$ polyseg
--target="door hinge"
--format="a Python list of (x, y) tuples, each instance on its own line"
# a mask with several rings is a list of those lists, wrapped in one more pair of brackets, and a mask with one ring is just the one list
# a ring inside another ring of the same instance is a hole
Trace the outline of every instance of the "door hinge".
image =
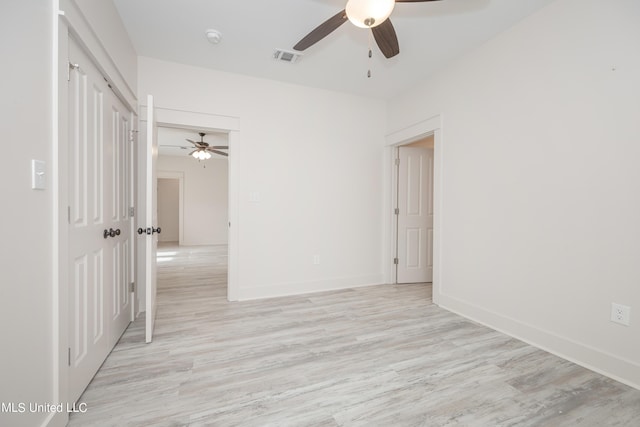
[(130, 285), (130, 292), (135, 292), (135, 282), (131, 282)]
[(67, 215), (68, 213), (68, 224), (70, 224), (70, 206), (68, 206)]
[(399, 215), (399, 208), (395, 208), (394, 213), (396, 214), (394, 215)]
[(134, 141), (135, 143), (135, 139), (134, 137), (135, 133), (136, 133), (140, 132), (137, 130), (131, 129), (133, 130), (129, 130), (129, 142), (133, 143)]
[(79, 64), (75, 64), (68, 61), (67, 78), (68, 83), (70, 80), (70, 74), (72, 69), (77, 69), (79, 68)]
[(71, 366), (71, 349), (69, 346), (68, 351), (68, 366)]
[(394, 258), (393, 263), (395, 264), (393, 265), (398, 265), (399, 263), (399, 262), (398, 258)]
[(134, 217), (135, 213), (135, 209), (134, 207), (130, 207), (129, 210), (129, 215), (130, 217)]
[(395, 165), (399, 165), (400, 164), (400, 160), (401, 159), (397, 158), (395, 160)]

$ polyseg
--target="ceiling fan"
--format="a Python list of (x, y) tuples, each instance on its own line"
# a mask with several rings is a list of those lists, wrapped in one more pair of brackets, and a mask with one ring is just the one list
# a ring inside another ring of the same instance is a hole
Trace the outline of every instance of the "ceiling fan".
[(203, 140), (204, 136), (207, 135), (203, 132), (200, 132), (199, 135), (201, 139), (200, 141), (194, 141), (190, 139), (185, 140), (189, 142), (194, 145), (196, 149), (188, 154), (199, 160), (205, 160), (211, 158), (211, 153), (215, 153), (227, 157), (228, 153), (218, 150), (226, 149), (230, 148), (227, 146), (211, 146)]
[(308, 48), (324, 38), (348, 20), (358, 27), (365, 28), (370, 28), (377, 44), (386, 58), (390, 58), (399, 54), (399, 45), (395, 30), (389, 18), (396, 3), (438, 1), (440, 0), (348, 0), (345, 9), (324, 22), (299, 41), (294, 47), (295, 50), (302, 51)]

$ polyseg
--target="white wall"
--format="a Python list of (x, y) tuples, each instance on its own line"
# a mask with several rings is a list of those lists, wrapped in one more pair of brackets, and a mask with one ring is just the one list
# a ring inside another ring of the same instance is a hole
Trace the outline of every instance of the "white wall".
[(75, 0), (76, 3), (104, 46), (112, 60), (118, 67), (120, 73), (127, 84), (134, 92), (137, 85), (137, 54), (128, 36), (128, 34), (112, 1), (98, 0)]
[[(442, 195), (442, 278), (439, 301), (445, 307), (498, 328), (640, 388), (640, 245), (640, 167), (640, 103), (640, 3), (634, 0), (559, 0), (389, 104), (390, 131), (398, 130), (440, 113), (442, 120), (443, 166)], [(632, 306), (632, 324), (628, 328), (609, 322), (611, 301)]]
[(158, 237), (159, 242), (179, 242), (179, 203), (180, 183), (179, 179), (163, 178), (158, 178), (157, 185), (157, 205), (158, 225), (161, 229), (161, 233)]
[(200, 162), (192, 157), (186, 155), (182, 156), (158, 156), (158, 173), (169, 172), (182, 172), (184, 176), (184, 201), (183, 212), (184, 234), (182, 238), (182, 245), (213, 245), (228, 244), (228, 162), (223, 159), (212, 159)]
[[(53, 228), (52, 163), (52, 43), (53, 25), (52, 2), (45, 0), (10, 0), (3, 3), (0, 19), (0, 55), (4, 63), (0, 85), (0, 114), (3, 151), (0, 170), (0, 189), (5, 205), (0, 211), (0, 222), (2, 229), (2, 243), (0, 247), (0, 332), (3, 348), (0, 352), (0, 402), (47, 402), (53, 400), (53, 361), (52, 342), (54, 334), (52, 318), (53, 282), (54, 270), (52, 262)], [(48, 414), (38, 413), (11, 414), (0, 411), (0, 426), (33, 426), (41, 424)], [(46, 161), (47, 190), (31, 190), (31, 158)]]
[[(382, 155), (380, 148), (385, 130), (385, 106), (381, 101), (187, 66), (148, 58), (139, 58), (140, 99), (148, 93), (153, 94), (158, 107), (239, 117), (240, 126), (237, 155), (239, 159), (239, 224), (231, 224), (239, 228), (239, 298), (244, 299), (378, 283), (382, 281), (381, 267)], [(321, 265), (313, 265), (313, 255), (320, 255)], [(250, 195), (258, 197), (259, 201), (249, 201)]]

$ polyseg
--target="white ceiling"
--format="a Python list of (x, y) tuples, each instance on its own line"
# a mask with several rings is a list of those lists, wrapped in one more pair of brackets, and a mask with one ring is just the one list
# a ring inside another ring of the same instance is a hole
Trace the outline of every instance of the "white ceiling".
[[(276, 61), (271, 57), (276, 49), (289, 49), (314, 28), (344, 8), (346, 0), (113, 0), (139, 55), (230, 72), (386, 99), (404, 91), (453, 60), (483, 43), (554, 0), (446, 0), (422, 3), (397, 3), (391, 17), (400, 43), (400, 55), (386, 60), (374, 44), (374, 57), (368, 60), (369, 30), (358, 28), (347, 22), (326, 38), (305, 51), (303, 58), (294, 64)], [(222, 41), (217, 45), (210, 44), (205, 37), (205, 29), (214, 28), (222, 33)], [(368, 68), (372, 73), (370, 80), (366, 76)]]
[[(187, 138), (196, 141), (200, 141), (199, 131), (165, 127), (158, 127), (158, 132), (157, 136), (159, 149), (158, 148), (159, 155), (178, 156), (188, 156), (194, 149), (194, 145), (186, 141)], [(204, 141), (212, 146), (226, 146), (228, 143), (228, 135), (224, 133), (202, 131), (206, 133)], [(212, 159), (227, 159), (227, 157), (212, 153)], [(228, 152), (228, 150), (219, 150), (221, 151)]]

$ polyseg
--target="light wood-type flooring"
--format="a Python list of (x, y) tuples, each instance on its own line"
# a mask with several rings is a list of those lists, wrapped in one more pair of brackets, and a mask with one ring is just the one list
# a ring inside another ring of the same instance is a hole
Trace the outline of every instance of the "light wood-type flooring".
[(132, 324), (80, 399), (89, 410), (72, 416), (69, 426), (472, 426), (640, 426), (640, 390), (636, 390), (437, 307), (431, 301), (431, 288), (425, 284), (376, 286), (255, 301), (230, 303), (226, 299), (226, 247), (161, 247), (157, 319), (154, 343), (144, 344), (142, 318)]

